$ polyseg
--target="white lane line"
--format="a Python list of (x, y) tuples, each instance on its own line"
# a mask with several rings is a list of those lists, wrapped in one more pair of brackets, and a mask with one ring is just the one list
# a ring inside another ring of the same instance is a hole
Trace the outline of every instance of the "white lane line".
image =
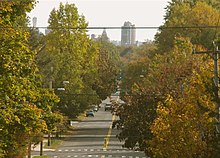
[(81, 149), (78, 149), (78, 151), (81, 151)]
[(63, 150), (58, 150), (60, 152)]
[(69, 154), (67, 157), (71, 157)]
[(75, 151), (73, 148), (71, 151)]
[(92, 155), (88, 155), (88, 157), (92, 157)]
[(69, 151), (67, 148), (65, 151)]
[(76, 157), (78, 157), (78, 155), (73, 156)]

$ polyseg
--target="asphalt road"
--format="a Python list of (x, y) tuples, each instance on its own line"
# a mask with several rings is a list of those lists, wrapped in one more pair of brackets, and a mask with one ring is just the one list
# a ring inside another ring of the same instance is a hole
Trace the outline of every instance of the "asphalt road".
[[(68, 157), (77, 158), (91, 158), (89, 157), (96, 158), (94, 157), (101, 158), (146, 158), (143, 152), (139, 152), (126, 149), (122, 147), (122, 143), (116, 137), (116, 133), (120, 132), (115, 129), (111, 129), (112, 119), (118, 119), (111, 115), (111, 111), (104, 111), (104, 107), (101, 107), (98, 112), (96, 112), (94, 117), (86, 117), (83, 121), (74, 124), (76, 128), (74, 130), (72, 134), (65, 138), (60, 147), (53, 151), (44, 151), (44, 155), (48, 155), (52, 158), (70, 158)], [(31, 153), (35, 155), (36, 155), (36, 152)]]

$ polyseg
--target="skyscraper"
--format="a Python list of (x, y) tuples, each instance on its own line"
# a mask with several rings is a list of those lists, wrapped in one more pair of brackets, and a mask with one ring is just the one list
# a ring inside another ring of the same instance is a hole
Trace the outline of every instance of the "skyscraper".
[(37, 24), (37, 17), (33, 17), (33, 27), (36, 28)]
[(136, 32), (135, 25), (128, 21), (126, 22), (125, 22), (121, 29), (121, 45), (126, 45), (131, 46), (129, 45), (134, 45), (137, 43), (135, 42), (136, 36)]

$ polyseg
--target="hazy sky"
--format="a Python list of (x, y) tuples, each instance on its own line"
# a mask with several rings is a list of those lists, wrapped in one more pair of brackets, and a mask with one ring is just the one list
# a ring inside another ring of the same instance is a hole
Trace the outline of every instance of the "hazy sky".
[[(78, 9), (79, 15), (83, 14), (90, 26), (94, 26), (103, 27), (112, 26), (121, 27), (125, 21), (129, 21), (133, 24), (138, 27), (149, 26), (159, 26), (163, 24), (164, 20), (163, 20), (165, 13), (165, 8), (170, 0), (38, 0), (38, 2), (34, 9), (29, 15), (32, 20), (33, 17), (37, 17), (37, 27), (44, 27), (49, 26), (47, 22), (51, 11), (54, 8), (58, 8), (60, 2), (66, 3), (66, 2), (70, 3), (74, 3)], [(140, 41), (144, 41), (148, 39), (152, 40), (157, 30), (146, 30), (136, 30), (136, 40)], [(120, 40), (121, 36), (121, 30), (119, 29), (110, 30), (106, 29), (108, 37), (112, 40)], [(89, 34), (93, 33), (97, 35), (101, 34), (103, 30), (89, 30)]]

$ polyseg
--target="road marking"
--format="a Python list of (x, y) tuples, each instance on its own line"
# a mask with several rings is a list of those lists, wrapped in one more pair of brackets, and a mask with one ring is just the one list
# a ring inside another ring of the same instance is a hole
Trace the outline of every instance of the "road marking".
[(111, 137), (112, 127), (112, 123), (114, 122), (115, 118), (115, 114), (113, 114), (112, 117), (112, 122), (109, 128), (108, 133), (106, 137), (105, 139), (104, 137), (104, 146), (103, 150), (106, 151), (108, 146), (110, 135)]

